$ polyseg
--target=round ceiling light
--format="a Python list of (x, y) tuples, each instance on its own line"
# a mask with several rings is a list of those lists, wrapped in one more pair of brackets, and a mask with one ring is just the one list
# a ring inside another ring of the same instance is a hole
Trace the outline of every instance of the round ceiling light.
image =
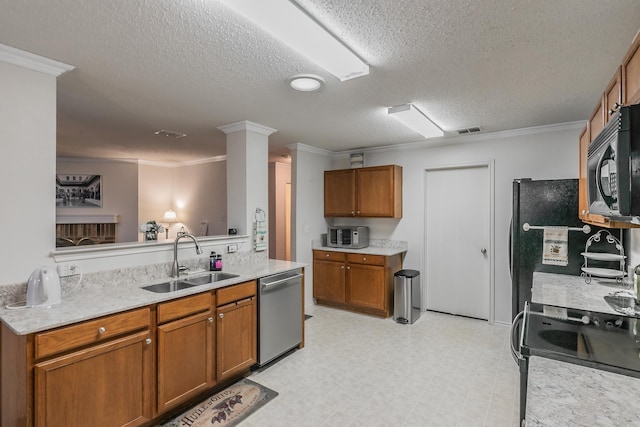
[(291, 77), (287, 80), (290, 86), (297, 91), (310, 92), (319, 90), (324, 84), (324, 80), (320, 77), (316, 75), (308, 74), (299, 74)]

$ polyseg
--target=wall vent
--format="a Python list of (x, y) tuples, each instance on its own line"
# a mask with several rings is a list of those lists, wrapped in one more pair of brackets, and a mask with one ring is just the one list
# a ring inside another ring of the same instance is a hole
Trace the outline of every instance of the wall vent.
[(456, 131), (459, 134), (466, 134), (479, 132), (482, 130), (478, 127), (472, 127), (470, 128), (460, 129)]

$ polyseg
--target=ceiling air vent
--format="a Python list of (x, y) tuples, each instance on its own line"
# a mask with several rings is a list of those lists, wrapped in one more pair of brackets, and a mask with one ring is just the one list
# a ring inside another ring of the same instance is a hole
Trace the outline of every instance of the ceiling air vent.
[(186, 137), (187, 135), (183, 133), (181, 133), (165, 130), (160, 130), (153, 133), (160, 136), (172, 137), (176, 139), (180, 139)]
[(459, 134), (466, 134), (480, 132), (481, 129), (478, 127), (470, 127), (472, 128), (460, 129), (456, 131)]

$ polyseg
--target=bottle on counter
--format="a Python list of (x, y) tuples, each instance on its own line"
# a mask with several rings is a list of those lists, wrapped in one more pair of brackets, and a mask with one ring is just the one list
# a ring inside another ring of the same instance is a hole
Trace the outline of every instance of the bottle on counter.
[(221, 271), (222, 269), (222, 257), (219, 253), (215, 259), (214, 266), (214, 271)]
[(213, 250), (210, 255), (209, 266), (209, 270), (212, 271), (216, 271), (215, 266), (216, 268), (216, 254)]

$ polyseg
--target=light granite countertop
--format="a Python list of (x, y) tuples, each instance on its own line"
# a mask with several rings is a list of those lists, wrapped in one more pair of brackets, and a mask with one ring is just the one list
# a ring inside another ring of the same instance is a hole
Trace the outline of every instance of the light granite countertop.
[(563, 427), (599, 427), (640, 426), (640, 404), (638, 400), (640, 393), (640, 379), (550, 359), (532, 356), (529, 362), (529, 378), (527, 392), (526, 426)]
[(587, 284), (583, 277), (568, 275), (535, 272), (533, 275), (532, 302), (548, 305), (620, 315), (604, 301), (604, 296), (619, 291), (634, 291), (627, 284), (616, 284), (614, 280), (592, 278), (591, 283)]
[(101, 274), (93, 274), (97, 279), (87, 284), (85, 279), (76, 289), (71, 283), (63, 294), (61, 303), (50, 307), (14, 309), (0, 308), (0, 320), (18, 335), (24, 335), (120, 312), (211, 290), (307, 266), (303, 263), (274, 260), (266, 260), (258, 263), (246, 264), (236, 268), (224, 269), (224, 272), (238, 274), (238, 277), (169, 293), (156, 293), (142, 289), (146, 285), (165, 282), (172, 279), (166, 277), (145, 283), (141, 283), (133, 278), (129, 280), (118, 276), (118, 271), (108, 271)]
[[(591, 426), (598, 427), (640, 425), (640, 404), (637, 398), (640, 394), (640, 379), (580, 365), (540, 357), (532, 356), (529, 360), (526, 419), (526, 427), (537, 426)], [(586, 284), (583, 277), (548, 273), (533, 273), (532, 302), (548, 305), (620, 315), (609, 307), (603, 297), (618, 290), (632, 291), (626, 284), (618, 284), (612, 280), (592, 278), (591, 283)]]
[(369, 246), (365, 248), (359, 249), (342, 248), (323, 246), (321, 240), (314, 240), (312, 243), (312, 249), (315, 250), (331, 251), (351, 253), (366, 255), (372, 255), (391, 256), (407, 252), (408, 247), (407, 242), (402, 241), (384, 240), (370, 240)]

